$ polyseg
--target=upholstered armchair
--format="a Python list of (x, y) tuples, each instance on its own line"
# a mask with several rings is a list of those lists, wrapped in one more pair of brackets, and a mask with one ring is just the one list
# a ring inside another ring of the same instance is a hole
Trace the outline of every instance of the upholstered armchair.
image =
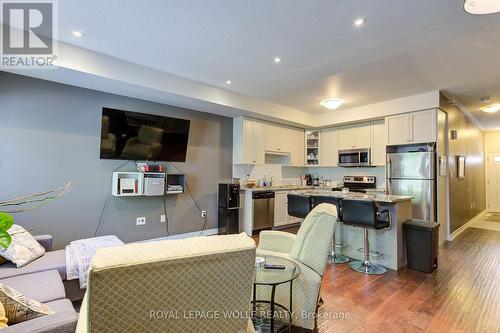
[(155, 160), (159, 158), (161, 152), (162, 146), (161, 144), (164, 131), (160, 128), (142, 125), (139, 130), (137, 137), (133, 137), (127, 140), (126, 144), (122, 152), (122, 158), (134, 159)]
[(131, 244), (115, 247), (99, 249), (92, 260), (87, 291), (82, 304), (76, 333), (139, 332), (151, 333), (176, 332), (219, 332), (223, 333), (254, 332), (246, 314), (250, 315), (255, 261), (255, 242), (244, 234), (202, 237), (179, 240), (170, 240)]
[[(297, 235), (278, 231), (264, 231), (260, 233), (257, 251), (258, 256), (272, 255), (291, 259), (299, 265), (301, 272), (298, 278), (293, 281), (293, 311), (292, 324), (312, 331), (316, 324), (315, 320), (321, 284), (327, 261), (328, 253), (337, 218), (337, 211), (335, 206), (330, 204), (319, 204), (306, 217), (302, 223)], [(280, 304), (289, 304), (289, 284), (283, 284), (276, 287), (276, 302)], [(258, 286), (257, 291), (257, 299), (269, 299), (270, 291), (264, 286)]]

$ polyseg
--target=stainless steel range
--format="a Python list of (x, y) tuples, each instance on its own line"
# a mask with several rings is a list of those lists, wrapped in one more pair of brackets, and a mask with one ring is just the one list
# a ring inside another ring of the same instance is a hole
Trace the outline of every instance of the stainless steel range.
[(368, 189), (375, 189), (376, 187), (376, 177), (372, 176), (344, 176), (343, 179), (343, 187), (345, 188), (349, 188), (349, 191), (353, 192), (357, 192), (366, 193), (367, 188)]

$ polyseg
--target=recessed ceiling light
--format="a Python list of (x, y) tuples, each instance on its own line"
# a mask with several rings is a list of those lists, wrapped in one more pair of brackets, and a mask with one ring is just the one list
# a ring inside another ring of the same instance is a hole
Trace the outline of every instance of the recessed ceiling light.
[(282, 59), (279, 57), (275, 57), (274, 59), (274, 63), (281, 63)]
[(493, 105), (484, 106), (479, 109), (482, 111), (488, 113), (494, 113), (500, 111), (500, 104), (491, 104)]
[(231, 80), (227, 80), (224, 82), (228, 85), (231, 85), (232, 83), (232, 81)]
[(80, 31), (72, 31), (73, 36), (79, 38), (81, 38), (85, 35)]
[(357, 19), (353, 22), (354, 26), (360, 27), (360, 26), (364, 25), (366, 21), (365, 18), (359, 18)]
[(330, 99), (326, 99), (320, 102), (320, 105), (330, 110), (333, 110), (338, 108), (345, 103), (345, 100), (338, 98), (328, 98)]
[(471, 14), (479, 15), (490, 14), (500, 12), (500, 2), (497, 0), (465, 0), (464, 5), (464, 10)]

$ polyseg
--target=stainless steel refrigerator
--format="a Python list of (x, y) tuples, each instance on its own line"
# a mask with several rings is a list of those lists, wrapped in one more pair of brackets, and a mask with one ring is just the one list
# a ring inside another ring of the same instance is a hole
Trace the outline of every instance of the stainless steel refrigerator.
[(412, 202), (413, 218), (434, 221), (436, 220), (436, 201), (435, 152), (431, 151), (419, 152), (399, 152), (387, 154), (387, 186), (388, 194), (395, 195), (406, 195), (413, 196)]

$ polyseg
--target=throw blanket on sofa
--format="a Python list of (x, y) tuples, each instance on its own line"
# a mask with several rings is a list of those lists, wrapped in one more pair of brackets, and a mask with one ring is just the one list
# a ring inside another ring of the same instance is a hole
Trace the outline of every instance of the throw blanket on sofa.
[(103, 236), (100, 237), (78, 240), (72, 242), (66, 246), (66, 266), (67, 280), (79, 279), (80, 288), (84, 290), (87, 286), (88, 273), (91, 261), (98, 248), (103, 248), (107, 247), (120, 246), (124, 244), (120, 239), (115, 236)]

